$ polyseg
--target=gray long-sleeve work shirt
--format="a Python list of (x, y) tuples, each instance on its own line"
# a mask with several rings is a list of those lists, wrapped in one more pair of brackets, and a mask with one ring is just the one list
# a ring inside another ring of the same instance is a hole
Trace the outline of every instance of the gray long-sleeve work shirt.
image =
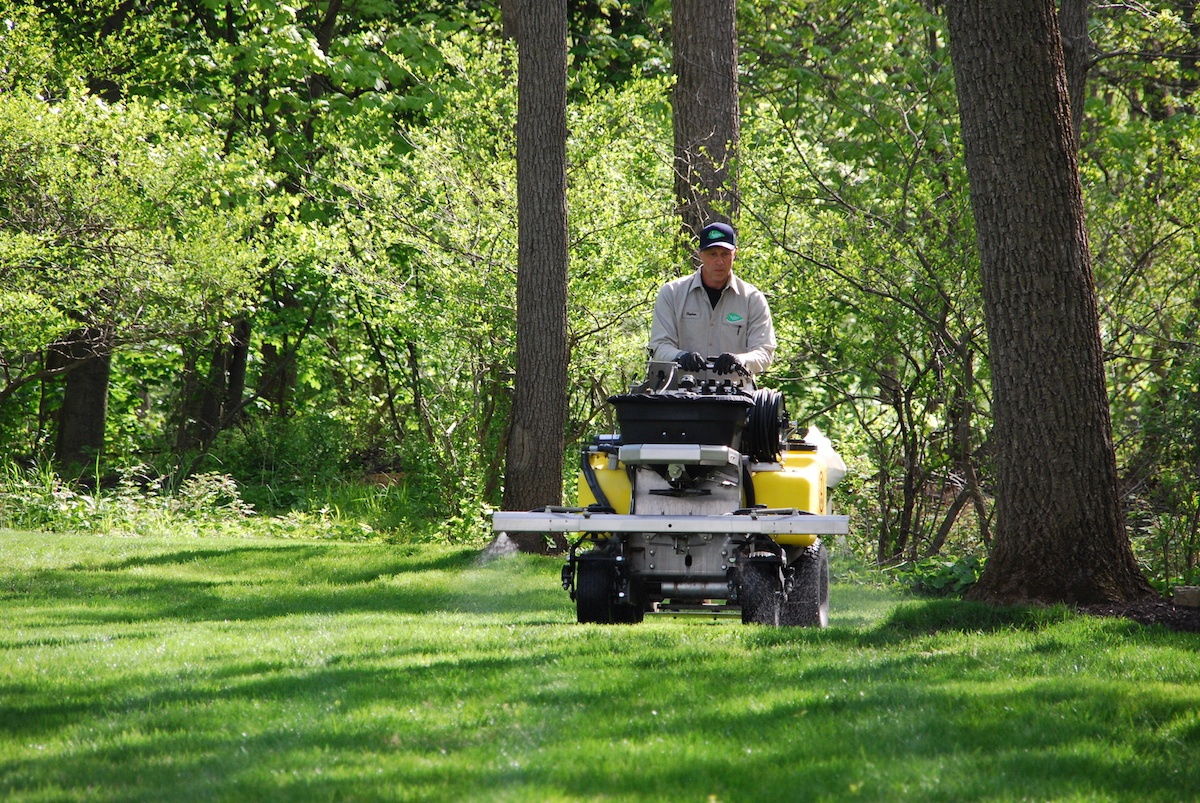
[(704, 356), (715, 356), (726, 352), (736, 354), (751, 374), (759, 374), (770, 365), (777, 346), (770, 310), (765, 297), (757, 288), (733, 275), (724, 289), (716, 307), (712, 306), (698, 270), (692, 274), (669, 282), (660, 289), (656, 299), (649, 346), (654, 361), (673, 361), (682, 352), (697, 352)]

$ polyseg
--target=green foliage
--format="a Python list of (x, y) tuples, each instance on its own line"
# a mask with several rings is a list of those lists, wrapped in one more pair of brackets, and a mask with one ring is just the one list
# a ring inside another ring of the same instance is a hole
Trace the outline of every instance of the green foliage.
[(1200, 220), (1200, 203), (1193, 188), (1200, 179), (1196, 134), (1196, 65), (1178, 54), (1195, 47), (1195, 28), (1181, 20), (1174, 9), (1165, 7), (1148, 14), (1123, 13), (1118, 9), (1097, 10), (1097, 35), (1104, 50), (1141, 54), (1137, 59), (1113, 59), (1095, 73), (1083, 136), (1081, 175), (1088, 200), (1089, 228), (1106, 350), (1113, 421), (1134, 551), (1160, 590), (1195, 579), (1200, 540), (1197, 536), (1200, 450), (1196, 441), (1200, 418), (1200, 361), (1194, 337), (1197, 323), (1197, 241), (1195, 221)]
[(130, 350), (149, 349), (166, 341), (176, 349), (196, 332), (213, 326), (241, 301), (258, 276), (259, 253), (249, 223), (261, 210), (257, 194), (269, 181), (251, 157), (221, 155), (219, 139), (163, 107), (131, 103), (113, 107), (84, 94), (53, 104), (20, 92), (0, 94), (0, 268), (0, 364), (5, 365), (0, 405), (23, 405), (0, 416), (3, 452), (37, 455), (40, 435), (35, 395), (18, 393), (26, 384), (49, 377), (45, 351), (81, 325), (103, 333), (106, 342)]
[(663, 80), (632, 81), (614, 90), (595, 85), (588, 75), (576, 79), (584, 98), (570, 109), (568, 150), (570, 195), (570, 292), (571, 387), (568, 443), (590, 438), (598, 428), (615, 432), (611, 407), (604, 403), (609, 394), (621, 392), (644, 378), (652, 303), (660, 285), (677, 276), (681, 270), (674, 257), (678, 222), (673, 214), (670, 110), (662, 102), (670, 90)]
[(666, 75), (669, 71), (671, 58), (669, 34), (671, 3), (666, 0), (642, 0), (638, 2), (625, 2), (621, 0), (587, 0), (570, 4), (568, 11), (569, 15), (570, 58), (576, 68), (596, 70), (607, 84), (619, 86), (634, 78)]
[[(355, 241), (358, 260), (352, 265), (356, 311), (369, 322), (373, 369), (391, 378), (394, 399), (404, 418), (390, 430), (411, 481), (435, 492), (451, 525), (477, 527), (485, 505), (498, 502), (513, 358), (516, 235), (515, 182), (511, 121), (517, 99), (508, 76), (516, 67), (512, 50), (463, 35), (442, 42), (449, 79), (443, 84), (445, 103), (424, 127), (411, 129), (404, 153), (346, 151), (340, 161), (347, 233)], [(571, 440), (583, 437), (609, 393), (627, 385), (644, 363), (650, 301), (667, 272), (674, 225), (669, 214), (669, 120), (663, 114), (661, 81), (635, 82), (617, 91), (580, 78), (577, 82), (578, 103), (571, 109), (571, 293), (572, 297)]]
[(36, 91), (43, 89), (60, 77), (55, 75), (57, 63), (55, 54), (61, 44), (51, 18), (34, 4), (17, 0), (0, 0), (0, 94), (22, 89)]
[(201, 472), (188, 475), (174, 489), (171, 476), (159, 474), (144, 466), (130, 466), (113, 475), (85, 478), (87, 483), (65, 483), (50, 467), (38, 465), (26, 470), (8, 463), (0, 476), (0, 528), (147, 537), (167, 532), (200, 536), (269, 537), (344, 541), (433, 542), (481, 545), (490, 537), (485, 506), (465, 483), (459, 488), (461, 503), (454, 516), (443, 518), (436, 507), (437, 500), (422, 499), (420, 488), (401, 481), (385, 484), (364, 479), (351, 481), (330, 476), (244, 486), (227, 473)]
[(986, 559), (973, 555), (957, 558), (938, 556), (899, 564), (893, 570), (897, 579), (914, 593), (930, 596), (953, 596), (960, 597), (976, 583), (982, 573)]
[[(965, 169), (959, 150), (951, 68), (941, 19), (917, 3), (895, 2), (873, 5), (793, 3), (771, 11), (783, 28), (748, 26), (744, 45), (756, 69), (743, 130), (744, 204), (753, 214), (753, 226), (744, 226), (743, 272), (770, 290), (780, 347), (773, 379), (787, 395), (793, 417), (801, 424), (818, 423), (855, 466), (857, 478), (836, 500), (863, 522), (875, 543), (866, 545), (882, 562), (938, 550), (939, 531), (957, 532), (951, 499), (965, 488), (986, 505), (986, 493), (971, 480), (985, 472), (977, 449), (986, 440), (990, 413), (975, 241)], [(803, 44), (793, 60), (786, 32), (796, 32)], [(988, 522), (976, 515), (976, 542)]]
[[(486, 511), (501, 499), (515, 332), (515, 48), (500, 36), (494, 9), (393, 4), (147, 3), (89, 0), (76, 5), (0, 2), (0, 458), (45, 459), (63, 386), (46, 359), (48, 349), (85, 323), (110, 331), (114, 355), (102, 473), (147, 462), (171, 477), (192, 468), (236, 477), (246, 498), (292, 535), (313, 527), (343, 538), (363, 535), (348, 506), (322, 495), (379, 469), (406, 475), (395, 504), (433, 536), (474, 542), (487, 537)], [(982, 552), (991, 526), (990, 392), (975, 245), (945, 31), (937, 7), (908, 0), (787, 2), (739, 5), (742, 233), (738, 272), (770, 293), (781, 348), (766, 384), (785, 391), (793, 420), (818, 425), (836, 441), (853, 470), (834, 500), (856, 523), (845, 547), (867, 564)], [(1160, 586), (1195, 578), (1200, 560), (1196, 279), (1197, 159), (1195, 28), (1174, 6), (1091, 8), (1098, 58), (1090, 73), (1081, 162), (1118, 445), (1135, 551)], [(572, 5), (572, 60), (569, 90), (570, 320), (570, 443), (615, 428), (605, 398), (640, 378), (654, 290), (678, 272), (666, 4), (599, 1)], [(367, 537), (391, 537), (395, 525), (369, 523)], [(245, 330), (244, 365), (227, 362)]]
[[(102, 323), (119, 315), (131, 317), (130, 326), (148, 327), (147, 314), (163, 316), (165, 303), (220, 298), (237, 286), (235, 270), (254, 260), (244, 243), (246, 206), (256, 190), (252, 164), (221, 158), (217, 141), (200, 130), (176, 131), (170, 111), (135, 104), (114, 108), (84, 96), (51, 107), (35, 97), (10, 93), (0, 97), (0, 136), (7, 145), (0, 168), (5, 214), (5, 270), (12, 280), (7, 287), (16, 302), (25, 294), (41, 294), (38, 300), (60, 312), (102, 307), (91, 318)], [(214, 186), (225, 194), (240, 193), (232, 209), (213, 210)], [(39, 281), (51, 268), (57, 271), (54, 283)]]
[(330, 483), (347, 473), (349, 456), (355, 444), (347, 440), (344, 425), (333, 416), (311, 413), (301, 417), (283, 418), (250, 417), (240, 426), (223, 434), (210, 459), (225, 470), (233, 473), (252, 485), (278, 489)]

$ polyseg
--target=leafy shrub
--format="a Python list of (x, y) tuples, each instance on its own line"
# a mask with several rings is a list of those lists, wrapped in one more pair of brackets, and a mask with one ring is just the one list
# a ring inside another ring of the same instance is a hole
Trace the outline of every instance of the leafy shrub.
[(958, 559), (936, 556), (901, 564), (894, 569), (898, 579), (911, 590), (916, 593), (929, 596), (961, 596), (977, 582), (983, 570), (985, 560), (972, 554)]
[[(327, 415), (309, 414), (287, 418), (265, 417), (248, 417), (237, 429), (223, 433), (211, 457), (221, 469), (237, 478), (245, 485), (269, 488), (278, 498), (269, 500), (282, 507), (290, 506), (305, 487), (318, 483), (332, 482), (341, 476), (353, 444), (342, 423)], [(262, 504), (268, 504), (268, 500), (257, 500)]]
[(0, 528), (121, 535), (150, 535), (154, 534), (256, 536), (351, 541), (482, 543), (490, 534), (487, 506), (467, 490), (468, 482), (458, 489), (462, 503), (455, 514), (443, 517), (430, 516), (422, 500), (413, 498), (404, 484), (383, 486), (371, 483), (343, 481), (292, 487), (289, 494), (294, 497), (291, 505), (260, 513), (246, 499), (248, 492), (263, 495), (263, 489), (242, 486), (230, 475), (213, 472), (192, 475), (172, 492), (167, 477), (151, 474), (143, 467), (128, 468), (99, 490), (64, 481), (47, 465), (26, 469), (9, 464), (0, 466)]

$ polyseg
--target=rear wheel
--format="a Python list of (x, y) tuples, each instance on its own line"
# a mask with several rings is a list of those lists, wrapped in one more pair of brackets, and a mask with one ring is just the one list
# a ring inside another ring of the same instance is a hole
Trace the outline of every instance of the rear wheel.
[(614, 607), (612, 601), (614, 573), (609, 562), (597, 560), (580, 560), (577, 565), (576, 584), (576, 597), (577, 619), (578, 623), (598, 623), (607, 624), (614, 622)]
[(779, 567), (775, 564), (764, 562), (753, 562), (742, 565), (739, 595), (743, 623), (752, 624), (778, 625), (780, 613), (780, 594), (782, 590)]
[(790, 569), (790, 581), (786, 600), (781, 607), (781, 624), (790, 626), (827, 627), (829, 622), (829, 561), (827, 551), (822, 541), (818, 540), (806, 549)]

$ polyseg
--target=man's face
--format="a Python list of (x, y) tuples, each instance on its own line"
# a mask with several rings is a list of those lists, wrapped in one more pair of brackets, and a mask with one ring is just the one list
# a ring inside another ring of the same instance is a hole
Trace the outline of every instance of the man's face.
[(732, 273), (735, 251), (719, 246), (715, 246), (698, 251), (702, 280), (704, 284), (715, 289), (725, 287)]

